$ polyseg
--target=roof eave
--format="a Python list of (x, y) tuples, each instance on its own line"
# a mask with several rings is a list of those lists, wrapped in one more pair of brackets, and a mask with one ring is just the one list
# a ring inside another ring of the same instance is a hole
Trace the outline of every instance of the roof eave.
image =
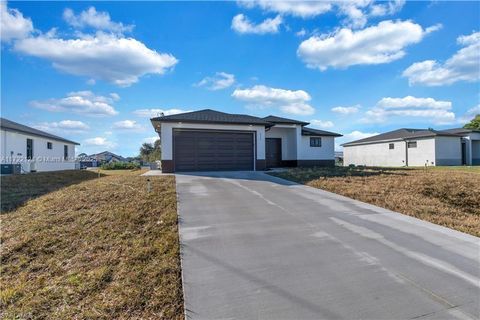
[(269, 122), (259, 123), (250, 122), (230, 121), (225, 121), (203, 120), (195, 120), (187, 119), (189, 120), (171, 119), (163, 119), (160, 117), (156, 117), (158, 118), (152, 118), (150, 119), (153, 124), (153, 122), (157, 122), (161, 123), (163, 122), (176, 123), (194, 123), (199, 124), (197, 123), (214, 124), (222, 124), (226, 125), (230, 124), (241, 125), (246, 125), (271, 127), (275, 125), (274, 124)]
[(26, 134), (28, 135), (42, 137), (46, 139), (54, 140), (62, 142), (64, 142), (76, 145), (80, 145), (80, 143), (59, 137), (53, 137), (36, 133), (29, 132), (25, 130), (21, 130), (14, 128), (5, 127), (1, 127), (2, 130), (13, 132), (17, 132), (22, 134)]

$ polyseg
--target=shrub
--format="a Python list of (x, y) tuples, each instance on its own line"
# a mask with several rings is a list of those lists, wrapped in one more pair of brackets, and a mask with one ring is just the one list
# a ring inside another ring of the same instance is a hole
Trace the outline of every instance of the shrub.
[(140, 169), (140, 164), (131, 162), (110, 162), (112, 163), (108, 163), (101, 165), (101, 169), (106, 170), (135, 170)]

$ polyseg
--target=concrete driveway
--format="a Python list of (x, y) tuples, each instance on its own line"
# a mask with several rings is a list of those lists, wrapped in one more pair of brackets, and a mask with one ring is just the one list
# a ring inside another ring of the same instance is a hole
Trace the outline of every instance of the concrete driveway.
[(192, 319), (475, 319), (480, 315), (480, 239), (458, 232), (324, 191), (292, 183), (257, 172), (224, 172), (197, 174), (176, 174), (179, 201), (180, 229), (186, 314)]

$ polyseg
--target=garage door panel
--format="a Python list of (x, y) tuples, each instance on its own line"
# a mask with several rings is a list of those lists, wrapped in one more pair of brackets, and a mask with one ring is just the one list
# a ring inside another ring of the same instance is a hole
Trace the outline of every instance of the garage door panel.
[(254, 150), (253, 133), (226, 132), (182, 130), (183, 131), (174, 131), (174, 158), (176, 171), (203, 171), (226, 170), (253, 170)]

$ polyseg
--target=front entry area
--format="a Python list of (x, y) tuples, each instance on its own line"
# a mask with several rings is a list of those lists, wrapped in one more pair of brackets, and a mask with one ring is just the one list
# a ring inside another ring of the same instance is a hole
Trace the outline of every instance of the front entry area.
[(243, 170), (254, 170), (254, 133), (250, 132), (224, 131), (202, 130), (174, 130), (173, 144), (174, 166), (175, 171), (220, 171)]
[(265, 150), (266, 160), (266, 166), (267, 168), (271, 168), (280, 167), (282, 158), (281, 157), (282, 151), (281, 138), (266, 138)]

